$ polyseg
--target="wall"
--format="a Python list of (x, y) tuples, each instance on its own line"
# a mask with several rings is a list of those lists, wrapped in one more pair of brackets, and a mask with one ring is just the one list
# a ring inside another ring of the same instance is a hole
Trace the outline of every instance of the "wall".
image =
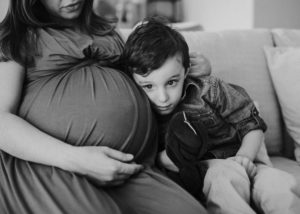
[(300, 0), (182, 0), (184, 4), (185, 21), (191, 21), (198, 22), (203, 26), (204, 30), (210, 31), (226, 29), (240, 29), (263, 28), (300, 28)]
[(281, 27), (284, 28), (295, 28), (300, 29), (300, 0), (256, 0), (255, 3), (254, 15), (255, 19), (254, 22), (254, 26), (258, 28), (262, 27), (273, 28), (277, 28)]
[(191, 21), (200, 23), (204, 29), (210, 31), (224, 29), (252, 28), (253, 24), (253, 0), (183, 0), (184, 20), (187, 21)]
[[(262, 28), (293, 28), (300, 29), (300, 0), (182, 0), (183, 4), (184, 20), (186, 21), (199, 22), (205, 30), (210, 31), (226, 29), (239, 29)], [(0, 20), (4, 19), (8, 5), (9, 0), (0, 0)]]

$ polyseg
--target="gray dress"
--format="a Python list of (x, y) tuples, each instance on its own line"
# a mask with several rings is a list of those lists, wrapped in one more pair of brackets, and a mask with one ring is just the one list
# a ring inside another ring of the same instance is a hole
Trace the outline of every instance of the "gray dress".
[(112, 188), (99, 187), (86, 177), (50, 166), (33, 163), (18, 159), (0, 151), (0, 214), (61, 214), (94, 214), (98, 213), (109, 214), (123, 213), (127, 214), (142, 213), (156, 214), (191, 213), (207, 213), (201, 205), (177, 185), (159, 173), (153, 166), (156, 153), (156, 128), (148, 101), (144, 95), (124, 73), (112, 68), (122, 50), (123, 44), (119, 36), (109, 36), (95, 37), (79, 34), (69, 29), (65, 30), (44, 29), (39, 31), (38, 53), (31, 67), (27, 67), (23, 98), (19, 111), (20, 116), (41, 130), (67, 143), (78, 146), (106, 146), (136, 155), (136, 162), (146, 165), (145, 170), (129, 179), (124, 185)]

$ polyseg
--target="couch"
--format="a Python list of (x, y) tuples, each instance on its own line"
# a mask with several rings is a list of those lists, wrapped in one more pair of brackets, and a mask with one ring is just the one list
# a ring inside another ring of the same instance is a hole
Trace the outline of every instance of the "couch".
[[(217, 32), (191, 31), (183, 31), (182, 33), (186, 40), (191, 51), (197, 51), (203, 54), (210, 60), (212, 67), (212, 74), (224, 79), (225, 81), (241, 85), (247, 90), (254, 100), (258, 101), (261, 114), (268, 126), (265, 141), (268, 153), (274, 166), (291, 173), (300, 181), (300, 159), (298, 163), (295, 159), (294, 150), (296, 144), (290, 133), (286, 127), (286, 122), (282, 114), (283, 110), (271, 75), (269, 63), (272, 63), (272, 59), (267, 60), (267, 49), (285, 46), (284, 48), (290, 48), (289, 46), (295, 47), (300, 44), (300, 30), (270, 29), (253, 29), (249, 30), (229, 30)], [(125, 40), (131, 30), (122, 30)], [(297, 60), (300, 61), (300, 53)], [(300, 124), (298, 130), (300, 131)]]

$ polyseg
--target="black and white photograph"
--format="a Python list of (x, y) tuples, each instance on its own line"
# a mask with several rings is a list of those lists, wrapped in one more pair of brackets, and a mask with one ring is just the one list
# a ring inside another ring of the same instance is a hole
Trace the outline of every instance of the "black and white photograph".
[(0, 0), (0, 214), (300, 214), (300, 0)]

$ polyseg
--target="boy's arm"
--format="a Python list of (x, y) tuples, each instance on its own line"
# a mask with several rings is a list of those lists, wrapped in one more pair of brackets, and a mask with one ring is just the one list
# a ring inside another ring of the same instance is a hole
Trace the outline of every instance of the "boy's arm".
[[(248, 94), (245, 89), (239, 86), (227, 83), (215, 77), (212, 82), (212, 86), (209, 95), (208, 100), (210, 100), (212, 106), (217, 112), (227, 123), (232, 125), (237, 131), (238, 136), (241, 141), (248, 141), (249, 136), (245, 137), (248, 133), (255, 130), (266, 131), (267, 127), (264, 121), (260, 116), (258, 111), (253, 101)], [(250, 137), (251, 141), (254, 139), (251, 133)]]
[(229, 158), (236, 161), (244, 167), (250, 177), (254, 176), (256, 169), (255, 165), (253, 163), (262, 145), (264, 138), (264, 132), (267, 128), (265, 123), (263, 119), (259, 116), (259, 112), (256, 107), (255, 104), (248, 94), (242, 87), (235, 85), (229, 84), (223, 81), (216, 78), (214, 84), (213, 89), (211, 95), (212, 105), (220, 115), (225, 121), (233, 126), (237, 131), (238, 136), (241, 141), (241, 145), (236, 155), (236, 156)]
[(243, 137), (241, 146), (236, 155), (237, 156), (243, 156), (248, 158), (252, 161), (254, 160), (261, 146), (262, 142), (264, 138), (264, 134), (261, 129), (260, 131), (259, 129), (257, 130), (253, 130), (249, 132)]
[(241, 146), (236, 155), (236, 156), (228, 158), (235, 161), (242, 165), (245, 169), (249, 177), (252, 178), (255, 176), (256, 172), (256, 167), (253, 162), (256, 157), (258, 152), (261, 147), (261, 145), (263, 142), (264, 137), (264, 133), (260, 130), (252, 130), (245, 135), (242, 141), (242, 142)]

